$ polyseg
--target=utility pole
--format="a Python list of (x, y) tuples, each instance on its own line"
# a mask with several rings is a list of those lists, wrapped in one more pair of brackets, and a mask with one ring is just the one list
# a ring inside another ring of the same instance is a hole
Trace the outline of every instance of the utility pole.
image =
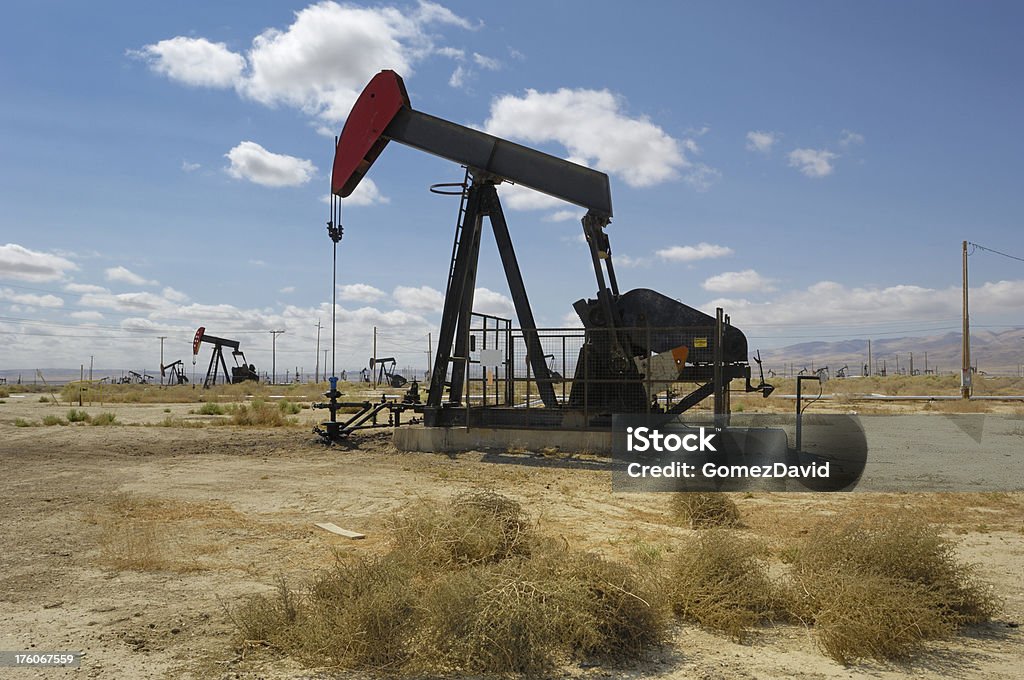
[[(160, 371), (161, 375), (160, 382), (161, 386), (163, 386), (164, 380), (163, 381), (164, 351), (164, 341), (168, 336), (158, 336), (160, 343)], [(90, 372), (90, 381), (92, 377), (91, 374), (92, 367), (91, 365)]]
[(962, 267), (963, 289), (962, 322), (962, 361), (961, 384), (961, 398), (966, 400), (970, 398), (971, 388), (970, 341), (969, 326), (968, 287), (968, 253), (967, 249), (968, 243), (965, 239), (962, 243)]
[(273, 338), (272, 345), (272, 377), (271, 384), (276, 384), (276, 339), (278, 334), (283, 334), (286, 330), (272, 330), (268, 332), (271, 333)]
[[(316, 363), (315, 382), (319, 384), (319, 357), (320, 351), (319, 347), (320, 343), (320, 331), (322, 327), (319, 318), (316, 326), (317, 330), (316, 355)], [(325, 369), (326, 367), (326, 359), (325, 361)]]
[(871, 341), (869, 338), (868, 343), (868, 376), (864, 377), (870, 377), (874, 370), (873, 368), (872, 359)]
[(432, 341), (431, 333), (428, 331), (428, 339), (427, 362), (427, 371), (426, 375), (428, 379), (431, 374)]
[(377, 345), (377, 327), (373, 326), (373, 348), (371, 362), (371, 371), (374, 373), (373, 382), (374, 389), (378, 386), (377, 379), (376, 363)]
[(90, 379), (89, 377), (90, 383), (91, 383), (93, 379), (93, 364), (94, 356), (90, 354), (90, 374), (89, 372)]
[(327, 360), (329, 349), (325, 349), (323, 350), (324, 356), (325, 377), (326, 377), (327, 369)]
[(912, 377), (914, 375), (913, 360), (913, 354), (911, 351), (909, 357), (910, 355), (909, 373)]

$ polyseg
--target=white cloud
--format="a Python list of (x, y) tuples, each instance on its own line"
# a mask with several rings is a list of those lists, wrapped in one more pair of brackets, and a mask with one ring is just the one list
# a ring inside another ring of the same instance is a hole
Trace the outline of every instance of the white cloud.
[(296, 12), (294, 22), (284, 30), (270, 28), (255, 38), (248, 56), (250, 70), (239, 89), (250, 98), (267, 105), (285, 104), (332, 123), (343, 121), (366, 82), (381, 69), (393, 69), (407, 77), (413, 73), (413, 65), (434, 50), (428, 29), (431, 24), (446, 24), (471, 29), (470, 23), (436, 3), (421, 3), (412, 13), (392, 7), (365, 8), (322, 1)]
[(521, 185), (502, 183), (498, 189), (503, 205), (509, 209), (522, 211), (535, 210), (543, 210), (555, 208), (568, 208), (573, 205), (561, 200)]
[(559, 210), (542, 217), (543, 221), (548, 222), (580, 221), (585, 214), (579, 210)]
[(287, 155), (272, 153), (255, 142), (243, 141), (224, 155), (230, 160), (230, 166), (226, 171), (233, 177), (250, 181), (263, 186), (274, 187), (297, 186), (307, 183), (314, 175), (317, 169), (311, 161)]
[(621, 100), (607, 90), (563, 89), (545, 94), (529, 88), (523, 96), (506, 95), (493, 100), (490, 115), (484, 126), (487, 132), (535, 144), (554, 142), (562, 144), (572, 156), (580, 158), (600, 171), (616, 174), (632, 187), (648, 186), (676, 178), (680, 170), (691, 165), (684, 156), (679, 142), (644, 116), (630, 117), (623, 113)]
[(78, 269), (77, 265), (65, 258), (49, 253), (34, 251), (17, 244), (10, 243), (0, 246), (0, 278), (36, 282), (44, 282), (62, 278), (67, 271)]
[(722, 293), (741, 293), (758, 291), (765, 292), (775, 291), (774, 280), (764, 277), (752, 269), (735, 272), (727, 272), (710, 277), (703, 282), (702, 286), (705, 290)]
[(685, 182), (689, 184), (698, 192), (706, 192), (717, 181), (721, 178), (722, 174), (720, 171), (705, 164), (701, 163), (692, 166), (685, 174), (683, 178)]
[(841, 133), (839, 141), (839, 144), (844, 147), (848, 147), (854, 145), (861, 145), (865, 142), (865, 138), (862, 134), (852, 131), (844, 129)]
[[(803, 290), (786, 292), (769, 301), (757, 303), (742, 299), (719, 299), (708, 302), (704, 309), (722, 307), (728, 311), (737, 325), (752, 324), (769, 326), (787, 324), (824, 324), (867, 325), (885, 321), (930, 320), (957, 318), (962, 302), (962, 289), (958, 286), (936, 289), (912, 285), (898, 285), (886, 287), (848, 287), (837, 282), (821, 281)], [(973, 314), (994, 313), (1005, 314), (1010, 311), (1024, 311), (1024, 280), (986, 282), (969, 290)]]
[(462, 65), (458, 65), (453, 71), (448, 82), (449, 86), (453, 88), (460, 88), (464, 85), (467, 75), (467, 71)]
[(284, 294), (290, 294), (295, 292), (296, 288), (295, 286), (286, 286), (279, 289), (279, 293)]
[(161, 326), (146, 318), (136, 317), (123, 319), (119, 325), (123, 330), (138, 331), (158, 331), (163, 330)]
[(292, 23), (284, 28), (270, 28), (253, 38), (251, 47), (244, 56), (208, 39), (180, 36), (149, 45), (130, 53), (147, 61), (153, 70), (185, 85), (233, 88), (241, 95), (268, 106), (285, 105), (297, 108), (325, 123), (336, 124), (344, 119), (365, 83), (381, 69), (393, 69), (405, 76), (413, 75), (413, 65), (435, 52), (450, 56), (461, 51), (450, 48), (434, 48), (433, 27), (445, 25), (471, 30), (478, 27), (440, 4), (420, 1), (414, 9), (387, 7), (370, 8), (325, 1), (312, 4), (296, 12)]
[(791, 151), (788, 155), (789, 165), (796, 168), (805, 175), (812, 178), (819, 178), (832, 174), (834, 168), (832, 161), (839, 156), (827, 150), (819, 150), (802, 148)]
[(468, 30), (475, 30), (483, 24), (474, 24), (467, 19), (457, 15), (449, 9), (440, 4), (423, 0), (419, 0), (417, 10), (412, 13), (412, 19), (421, 25), (433, 23), (438, 23), (451, 25)]
[(57, 296), (51, 294), (41, 295), (29, 293), (20, 293), (8, 288), (2, 288), (0, 291), (0, 300), (6, 300), (10, 302), (25, 305), (29, 305), (37, 307), (52, 308), (62, 307), (64, 303), (63, 299)]
[(244, 57), (228, 49), (224, 43), (214, 43), (204, 38), (193, 38), (178, 36), (148, 45), (137, 51), (128, 51), (132, 55), (141, 58), (147, 62), (152, 70), (170, 78), (191, 86), (223, 88), (233, 86), (239, 81), (246, 64)]
[(690, 262), (705, 259), (712, 259), (732, 255), (734, 251), (728, 247), (702, 242), (695, 246), (673, 246), (657, 250), (656, 255), (664, 260), (680, 262)]
[(155, 311), (167, 310), (178, 306), (162, 297), (148, 292), (136, 292), (119, 294), (101, 293), (88, 293), (81, 296), (80, 301), (81, 306), (102, 308), (125, 312)]
[(746, 148), (749, 150), (767, 154), (778, 141), (779, 137), (778, 133), (769, 131), (751, 131), (746, 134), (747, 143)]
[(497, 70), (501, 68), (501, 62), (496, 59), (488, 57), (478, 53), (474, 52), (472, 56), (475, 63), (482, 68), (489, 70)]
[(141, 276), (131, 271), (123, 266), (119, 266), (105, 269), (105, 277), (107, 281), (119, 282), (142, 286), (142, 285), (153, 286), (159, 285), (159, 282), (154, 280), (148, 280)]
[(338, 296), (343, 300), (370, 302), (375, 302), (388, 296), (385, 292), (371, 285), (360, 283), (354, 284), (338, 285)]
[(515, 311), (513, 302), (509, 297), (486, 288), (475, 288), (473, 311), (478, 313), (487, 314), (510, 319), (515, 317)]
[(427, 312), (442, 312), (444, 301), (444, 294), (426, 285), (418, 287), (399, 286), (394, 289), (392, 296), (397, 306), (406, 309)]
[(95, 311), (75, 311), (68, 315), (72, 318), (83, 321), (99, 321), (105, 318), (102, 313)]
[(181, 165), (181, 169), (186, 173), (194, 171), (201, 168), (201, 164), (197, 163), (193, 163), (188, 161), (183, 160)]
[(583, 324), (578, 315), (573, 311), (571, 312), (566, 312), (561, 319), (561, 328), (582, 328)]
[(358, 207), (390, 203), (390, 198), (382, 195), (377, 186), (370, 178), (363, 177), (359, 184), (350, 196), (344, 199), (344, 206)]
[(461, 60), (465, 58), (465, 51), (461, 49), (448, 46), (439, 48), (436, 50), (437, 54), (456, 60)]
[(180, 303), (186, 302), (189, 298), (188, 295), (171, 287), (165, 287), (162, 292), (163, 297), (171, 302)]
[(625, 254), (614, 255), (614, 261), (617, 266), (629, 268), (644, 267), (650, 266), (651, 262), (650, 258), (646, 257), (636, 257)]
[(95, 293), (109, 293), (108, 289), (99, 285), (74, 283), (73, 282), (65, 285), (64, 290), (68, 292), (76, 294)]

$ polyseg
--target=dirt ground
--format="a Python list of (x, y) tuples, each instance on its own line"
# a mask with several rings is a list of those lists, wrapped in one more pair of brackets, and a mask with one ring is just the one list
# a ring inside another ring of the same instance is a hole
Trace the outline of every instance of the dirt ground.
[[(446, 499), (460, 491), (480, 487), (498, 490), (522, 502), (541, 527), (580, 548), (621, 557), (639, 542), (672, 550), (673, 543), (690, 532), (673, 524), (665, 494), (611, 494), (609, 472), (601, 459), (558, 454), (468, 452), (456, 455), (398, 453), (385, 430), (353, 438), (348, 445), (324, 448), (305, 426), (279, 428), (150, 426), (171, 415), (201, 426), (223, 417), (189, 414), (196, 404), (143, 404), (85, 408), (91, 413), (116, 412), (118, 424), (15, 427), (14, 419), (66, 414), (67, 408), (43, 404), (34, 396), (0, 405), (0, 650), (84, 651), (82, 666), (75, 669), (4, 669), (7, 678), (266, 678), (335, 677), (327, 671), (303, 669), (292, 660), (242, 645), (228, 612), (247, 595), (271, 591), (280, 575), (297, 582), (341, 555), (383, 551), (387, 518), (418, 498)], [(776, 555), (823, 516), (877, 506), (898, 506), (946, 524), (963, 560), (976, 564), (1006, 603), (996, 621), (940, 643), (909, 663), (841, 666), (817, 650), (811, 630), (795, 625), (765, 626), (743, 645), (695, 626), (677, 626), (670, 644), (631, 669), (566, 667), (566, 678), (871, 678), (924, 677), (1019, 678), (1024, 667), (1024, 643), (1018, 626), (1024, 615), (1024, 493), (948, 494), (912, 493), (833, 494), (735, 494), (747, 532), (766, 539)], [(326, 521), (367, 535), (363, 540), (348, 540), (313, 526)], [(304, 426), (314, 417), (306, 410), (299, 417)]]

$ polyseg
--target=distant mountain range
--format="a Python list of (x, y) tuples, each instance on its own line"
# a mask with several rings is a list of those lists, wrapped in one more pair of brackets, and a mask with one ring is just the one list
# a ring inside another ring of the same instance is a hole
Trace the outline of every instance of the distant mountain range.
[[(875, 373), (885, 368), (887, 374), (909, 373), (912, 359), (914, 372), (937, 371), (943, 373), (958, 373), (961, 366), (962, 334), (957, 331), (935, 336), (871, 339), (871, 353)], [(781, 375), (788, 375), (792, 365), (794, 374), (805, 368), (809, 370), (828, 366), (832, 375), (843, 366), (848, 366), (849, 375), (860, 375), (868, 361), (868, 341), (863, 339), (829, 342), (807, 342), (760, 352), (766, 371), (770, 369)], [(989, 374), (1018, 376), (1024, 361), (1024, 327), (997, 332), (981, 330), (971, 332), (971, 363), (978, 371)]]

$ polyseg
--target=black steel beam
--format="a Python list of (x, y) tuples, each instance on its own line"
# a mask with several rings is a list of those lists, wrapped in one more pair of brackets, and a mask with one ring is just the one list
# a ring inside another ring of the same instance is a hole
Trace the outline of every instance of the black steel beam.
[(462, 295), (465, 289), (465, 282), (470, 268), (476, 265), (471, 260), (474, 244), (471, 232), (479, 214), (480, 198), (475, 186), (470, 188), (463, 222), (459, 227), (459, 241), (451, 274), (446, 292), (437, 347), (426, 404), (427, 409), (436, 409), (440, 407), (443, 396), (460, 311), (462, 307)]
[(381, 135), (387, 138), (495, 176), (586, 208), (605, 220), (612, 218), (612, 207), (609, 180), (606, 174), (562, 159), (404, 106)]
[(462, 233), (462, 238), (471, 238), (471, 248), (469, 256), (469, 267), (464, 280), (454, 343), (454, 361), (452, 365), (451, 384), (449, 391), (449, 403), (461, 404), (468, 369), (469, 345), (469, 330), (475, 296), (475, 289), (479, 259), (479, 254), (482, 231), (482, 221), (486, 212), (483, 206), (485, 197), (481, 196), (479, 202), (479, 211), (474, 214), (470, 223), (468, 211)]
[(527, 353), (538, 387), (542, 401), (549, 408), (557, 408), (558, 404), (531, 308), (506, 221), (494, 185), (488, 184), (484, 186), (483, 207), (489, 216), (498, 249), (503, 265), (516, 313), (527, 347)]

